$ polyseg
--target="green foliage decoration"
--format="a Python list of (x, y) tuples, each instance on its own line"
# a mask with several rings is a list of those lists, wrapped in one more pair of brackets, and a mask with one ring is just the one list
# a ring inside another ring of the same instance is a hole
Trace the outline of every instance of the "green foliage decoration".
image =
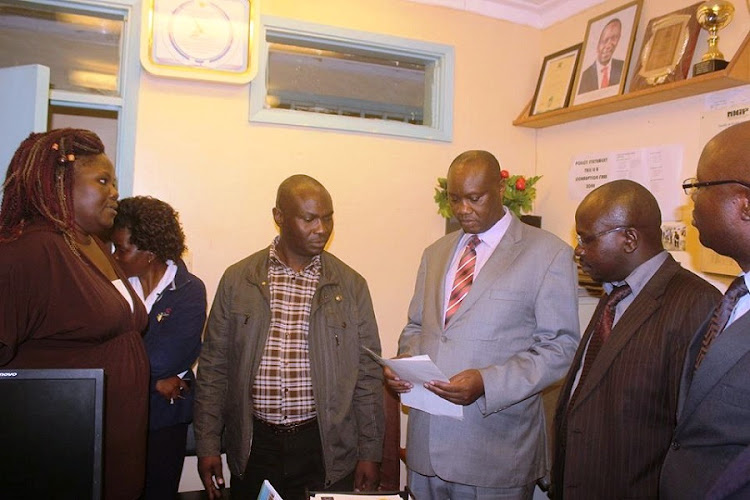
[[(520, 175), (510, 175), (507, 170), (502, 170), (501, 174), (506, 187), (503, 198), (503, 202), (506, 207), (517, 216), (531, 211), (533, 202), (536, 196), (536, 189), (535, 185), (542, 176), (525, 177)], [(434, 199), (438, 206), (438, 214), (445, 218), (451, 218), (453, 214), (451, 209), (447, 191), (447, 180), (444, 176), (437, 179), (438, 184), (435, 188)]]

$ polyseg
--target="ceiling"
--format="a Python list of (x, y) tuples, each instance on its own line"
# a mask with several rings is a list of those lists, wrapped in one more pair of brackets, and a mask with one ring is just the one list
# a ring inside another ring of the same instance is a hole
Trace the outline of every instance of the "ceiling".
[(574, 15), (590, 7), (603, 3), (606, 0), (408, 0), (413, 2), (441, 6), (454, 9), (467, 11), (490, 17), (539, 28), (545, 28)]

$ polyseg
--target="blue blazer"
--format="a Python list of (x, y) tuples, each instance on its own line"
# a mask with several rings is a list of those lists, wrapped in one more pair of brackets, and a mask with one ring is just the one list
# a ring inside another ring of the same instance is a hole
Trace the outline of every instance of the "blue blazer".
[(164, 290), (151, 309), (148, 328), (144, 341), (150, 364), (150, 400), (149, 429), (158, 429), (182, 423), (192, 422), (193, 410), (194, 390), (189, 390), (183, 399), (175, 399), (173, 405), (155, 390), (155, 385), (158, 380), (174, 376), (186, 370), (185, 380), (194, 381), (194, 376), (191, 367), (199, 355), (201, 346), (201, 336), (206, 317), (206, 291), (203, 282), (195, 276), (189, 273), (183, 261), (179, 259), (177, 272), (173, 283)]

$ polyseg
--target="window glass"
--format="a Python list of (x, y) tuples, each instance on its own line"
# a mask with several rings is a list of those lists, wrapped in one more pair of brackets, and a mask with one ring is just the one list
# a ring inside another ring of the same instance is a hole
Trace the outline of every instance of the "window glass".
[(251, 87), (251, 121), (348, 130), (440, 140), (452, 140), (453, 47), (427, 42), (299, 22), (267, 16), (263, 20), (263, 30), (259, 59), (259, 73)]
[(50, 68), (51, 89), (91, 93), (112, 96), (120, 95), (119, 80), (121, 38), (123, 29), (123, 20), (114, 15), (87, 13), (59, 7), (50, 7), (40, 4), (22, 4), (0, 0), (0, 68), (30, 64), (40, 64)]
[(392, 120), (421, 125), (424, 121), (426, 63), (403, 61), (394, 56), (369, 54), (364, 55), (338, 50), (326, 50), (272, 42), (269, 47), (267, 107), (279, 108), (356, 117)]

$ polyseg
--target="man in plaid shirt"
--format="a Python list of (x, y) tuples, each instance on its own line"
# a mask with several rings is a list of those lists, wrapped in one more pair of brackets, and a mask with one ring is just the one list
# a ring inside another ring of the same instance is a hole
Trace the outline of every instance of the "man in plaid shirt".
[(382, 405), (382, 372), (361, 347), (381, 351), (377, 327), (367, 283), (359, 274), (324, 249), (333, 229), (333, 209), (330, 195), (320, 183), (307, 175), (294, 175), (280, 184), (273, 214), (280, 233), (268, 247), (229, 267), (221, 280), (207, 325), (196, 386), (195, 425), (199, 474), (211, 499), (220, 498), (224, 483), (221, 459), (221, 436), (223, 431), (231, 477), (231, 499), (256, 499), (263, 480), (267, 478), (285, 500), (305, 499), (305, 489), (338, 491), (373, 490), (378, 486), (384, 424)]

